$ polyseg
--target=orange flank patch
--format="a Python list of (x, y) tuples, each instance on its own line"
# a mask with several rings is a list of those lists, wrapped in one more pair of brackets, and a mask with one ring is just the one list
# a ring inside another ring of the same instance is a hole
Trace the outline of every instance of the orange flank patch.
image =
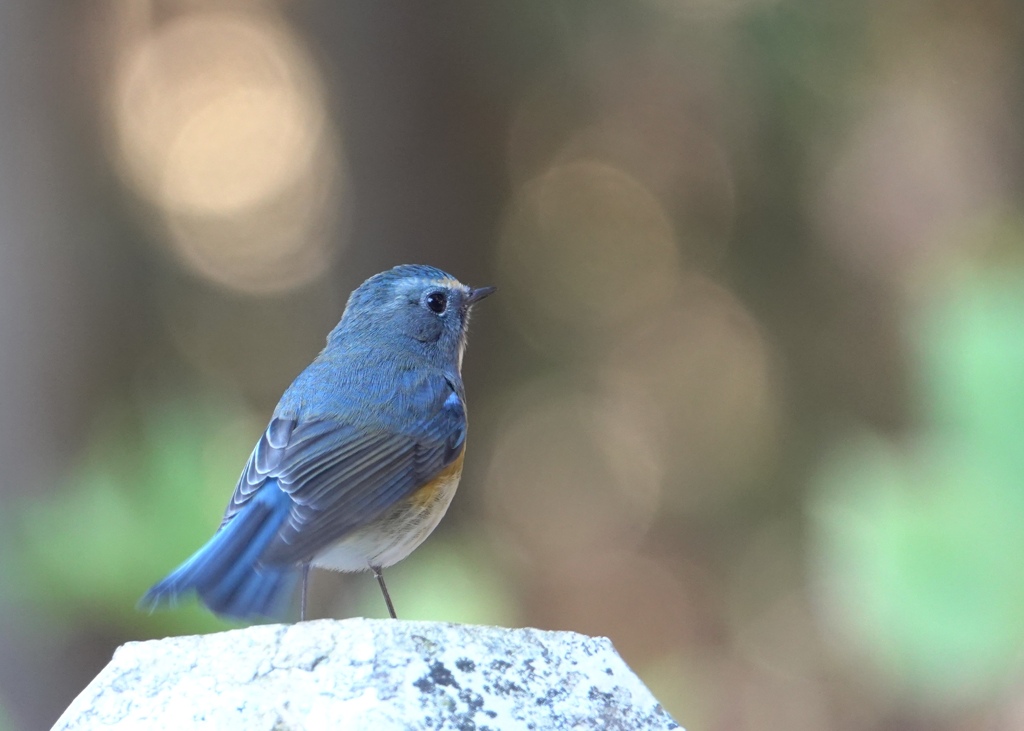
[(464, 447), (456, 459), (439, 473), (436, 477), (414, 492), (409, 498), (411, 503), (419, 507), (424, 507), (432, 503), (438, 498), (439, 494), (449, 489), (452, 483), (457, 483), (461, 476), (465, 452)]

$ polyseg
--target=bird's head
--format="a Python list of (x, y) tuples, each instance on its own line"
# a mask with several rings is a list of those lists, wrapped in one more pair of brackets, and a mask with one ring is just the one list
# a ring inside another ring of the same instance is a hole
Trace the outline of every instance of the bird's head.
[(328, 339), (328, 346), (347, 347), (391, 348), (419, 353), (442, 364), (454, 364), (460, 371), (472, 305), (495, 291), (494, 287), (471, 288), (440, 269), (424, 265), (402, 265), (371, 277), (356, 289), (350, 297), (342, 319)]

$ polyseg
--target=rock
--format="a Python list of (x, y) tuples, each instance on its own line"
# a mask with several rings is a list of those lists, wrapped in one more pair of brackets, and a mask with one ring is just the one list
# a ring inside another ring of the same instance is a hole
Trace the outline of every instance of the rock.
[(645, 730), (679, 728), (606, 640), (573, 633), (391, 620), (350, 619), (309, 621), (292, 625), (266, 625), (215, 634), (129, 643), (117, 649), (111, 662), (72, 703), (53, 728), (64, 731), (104, 728), (243, 731), (312, 731), (316, 729), (406, 730), (569, 729)]

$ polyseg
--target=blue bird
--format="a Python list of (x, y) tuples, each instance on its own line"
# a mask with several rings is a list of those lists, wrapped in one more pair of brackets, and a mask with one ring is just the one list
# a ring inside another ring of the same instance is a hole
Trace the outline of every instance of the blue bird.
[(218, 531), (202, 548), (144, 595), (139, 607), (151, 610), (192, 592), (215, 614), (239, 620), (281, 616), (301, 579), (300, 619), (305, 619), (308, 577), (310, 565), (344, 572), (371, 570), (377, 578), (391, 617), (396, 617), (381, 571), (403, 559), (424, 541), (443, 517), (456, 490), (462, 472), (467, 428), (465, 396), (461, 370), (471, 306), (496, 290), (492, 287), (470, 288), (439, 269), (421, 265), (402, 265), (371, 277), (352, 293), (339, 324), (329, 334), (325, 348), (285, 391), (239, 479)]

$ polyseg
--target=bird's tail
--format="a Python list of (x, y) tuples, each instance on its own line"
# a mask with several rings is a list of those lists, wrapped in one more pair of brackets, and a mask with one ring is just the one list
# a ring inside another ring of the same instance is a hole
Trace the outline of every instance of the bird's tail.
[(283, 615), (300, 574), (292, 567), (281, 568), (259, 564), (261, 557), (287, 518), (291, 504), (290, 498), (274, 484), (269, 483), (262, 486), (249, 502), (237, 513), (197, 552), (169, 575), (150, 589), (139, 602), (139, 608), (151, 611), (162, 606), (175, 604), (180, 596), (194, 591), (208, 608), (216, 614), (233, 619), (276, 618)]

